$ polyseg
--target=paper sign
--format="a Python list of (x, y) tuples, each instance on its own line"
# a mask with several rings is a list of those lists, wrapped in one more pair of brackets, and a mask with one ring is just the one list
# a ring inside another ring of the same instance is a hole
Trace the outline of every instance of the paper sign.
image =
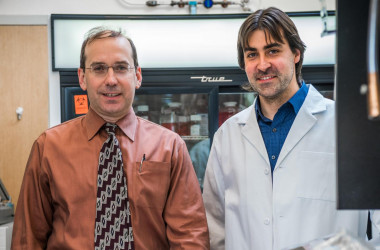
[(75, 110), (75, 114), (86, 114), (88, 111), (88, 106), (87, 95), (74, 95)]

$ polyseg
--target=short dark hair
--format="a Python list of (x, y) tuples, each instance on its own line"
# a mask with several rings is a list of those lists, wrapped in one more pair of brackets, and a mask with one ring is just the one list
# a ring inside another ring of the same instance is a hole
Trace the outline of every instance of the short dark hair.
[(98, 27), (93, 28), (86, 33), (85, 39), (82, 44), (80, 56), (80, 68), (82, 68), (84, 72), (85, 70), (85, 60), (86, 62), (85, 50), (86, 46), (96, 40), (105, 38), (114, 37), (122, 37), (126, 38), (129, 42), (131, 46), (133, 55), (132, 56), (134, 63), (134, 67), (136, 68), (139, 66), (138, 61), (136, 48), (133, 42), (129, 37), (125, 36), (121, 30), (115, 30), (107, 28), (102, 26), (98, 26)]
[(287, 14), (275, 7), (270, 7), (266, 9), (260, 9), (248, 16), (240, 28), (238, 35), (237, 47), (238, 51), (238, 62), (241, 69), (245, 70), (244, 53), (245, 49), (248, 48), (249, 39), (252, 33), (257, 30), (263, 30), (267, 39), (269, 36), (278, 42), (284, 43), (283, 41), (284, 37), (288, 43), (293, 53), (296, 53), (297, 48), (300, 52), (300, 59), (298, 63), (296, 63), (296, 78), (298, 83), (302, 82), (302, 76), (301, 72), (306, 45), (304, 44), (299, 35), (296, 26)]

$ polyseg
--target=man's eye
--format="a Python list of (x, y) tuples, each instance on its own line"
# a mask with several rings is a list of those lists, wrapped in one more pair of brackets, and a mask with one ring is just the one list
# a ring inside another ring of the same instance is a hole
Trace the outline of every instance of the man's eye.
[(115, 65), (114, 68), (116, 71), (123, 72), (128, 70), (128, 65), (121, 64), (119, 65)]
[(93, 71), (98, 72), (104, 72), (105, 71), (107, 67), (104, 65), (96, 65), (92, 67)]
[(277, 54), (279, 51), (274, 49), (272, 51), (271, 49), (268, 53), (268, 54), (273, 55)]
[(252, 58), (256, 56), (256, 53), (249, 53), (245, 56), (248, 58)]

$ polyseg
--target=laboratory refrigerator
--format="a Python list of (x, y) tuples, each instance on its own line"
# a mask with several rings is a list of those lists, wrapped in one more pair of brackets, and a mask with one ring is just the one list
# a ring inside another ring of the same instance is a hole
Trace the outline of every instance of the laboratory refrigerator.
[[(141, 88), (137, 90), (133, 104), (133, 109), (138, 116), (158, 124), (179, 134), (186, 144), (199, 182), (202, 189), (205, 170), (214, 134), (223, 122), (233, 115), (250, 106), (254, 101), (255, 93), (245, 91), (241, 86), (248, 83), (244, 70), (235, 67), (229, 68), (209, 68), (201, 69), (197, 68), (175, 69), (142, 69), (143, 80)], [(73, 71), (60, 71), (61, 101), (61, 122), (86, 114), (89, 104), (86, 94), (79, 86), (77, 73)], [(333, 99), (334, 81), (334, 69), (332, 65), (314, 65), (304, 66), (303, 73), (304, 82), (313, 84), (324, 96)]]

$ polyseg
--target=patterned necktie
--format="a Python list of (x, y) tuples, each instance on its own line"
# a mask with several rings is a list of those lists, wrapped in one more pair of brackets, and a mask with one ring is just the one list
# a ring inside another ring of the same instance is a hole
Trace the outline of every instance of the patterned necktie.
[(133, 235), (127, 190), (127, 186), (126, 177), (123, 170), (122, 154), (115, 134), (116, 124), (106, 123), (105, 128), (109, 136), (103, 145), (99, 155), (97, 199), (96, 206), (95, 237), (95, 250), (112, 249), (134, 249)]

